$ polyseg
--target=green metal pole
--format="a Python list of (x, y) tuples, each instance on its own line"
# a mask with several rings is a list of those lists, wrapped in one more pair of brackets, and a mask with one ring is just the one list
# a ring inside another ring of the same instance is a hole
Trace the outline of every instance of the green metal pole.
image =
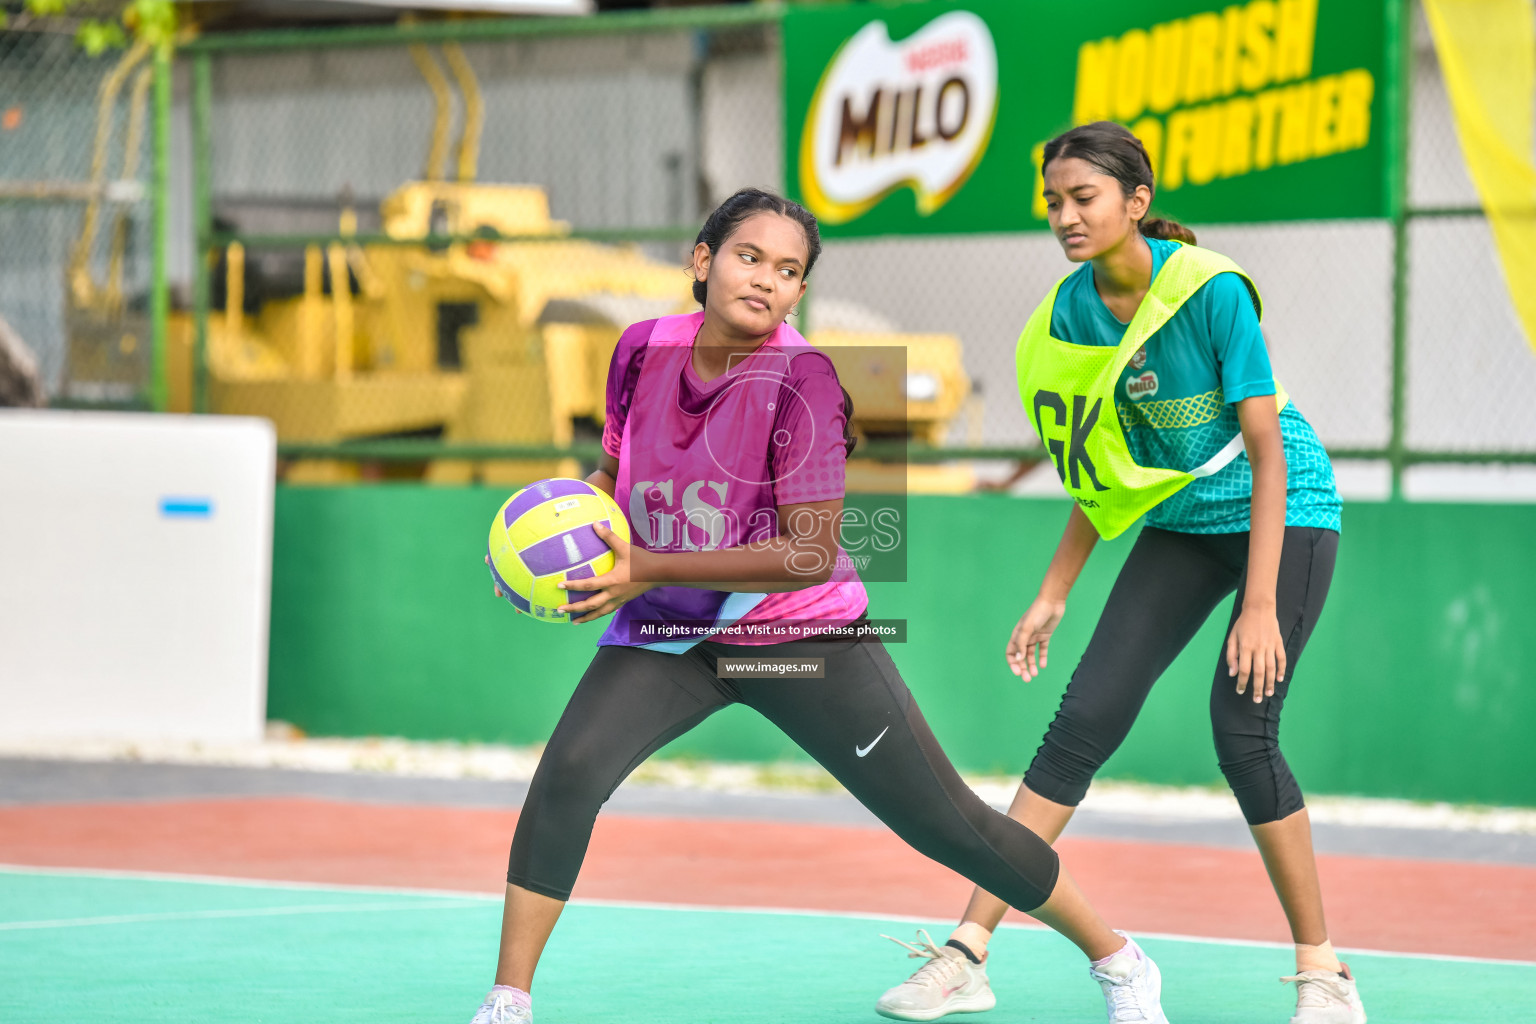
[(1412, 65), (1411, 17), (1413, 0), (1388, 0), (1386, 7), (1387, 52), (1386, 57), (1387, 90), (1385, 99), (1388, 124), (1386, 175), (1387, 195), (1393, 233), (1391, 408), (1391, 429), (1389, 447), (1392, 500), (1403, 498), (1402, 479), (1406, 463), (1406, 436), (1407, 330), (1409, 218), (1408, 195), (1409, 124)]
[(212, 57), (208, 52), (198, 52), (193, 61), (192, 124), (193, 194), (196, 243), (193, 264), (194, 314), (193, 407), (195, 412), (208, 412), (207, 348), (210, 299), (210, 260), (212, 256), (211, 144), (212, 90)]
[(172, 45), (165, 42), (155, 49), (154, 74), (152, 257), (152, 278), (150, 296), (151, 369), (150, 392), (151, 408), (158, 412), (166, 411), (169, 401), (167, 354), (169, 311), (169, 295), (167, 263), (168, 222), (170, 207), (169, 175), (170, 153), (170, 125), (172, 113)]

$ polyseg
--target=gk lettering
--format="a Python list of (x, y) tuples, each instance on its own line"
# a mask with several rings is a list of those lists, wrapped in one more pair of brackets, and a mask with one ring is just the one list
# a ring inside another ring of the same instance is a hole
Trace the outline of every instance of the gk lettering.
[[(1086, 447), (1087, 440), (1099, 417), (1103, 400), (1100, 396), (1089, 409), (1086, 396), (1073, 394), (1070, 419), (1065, 399), (1057, 392), (1042, 390), (1035, 393), (1033, 411), (1036, 428), (1052, 457), (1061, 480), (1066, 483), (1070, 475), (1070, 486), (1074, 491), (1083, 487), (1081, 480), (1084, 472), (1096, 491), (1108, 491), (1108, 487), (1100, 483)], [(1048, 435), (1043, 414), (1048, 409), (1053, 415), (1055, 429), (1067, 431), (1067, 441)]]

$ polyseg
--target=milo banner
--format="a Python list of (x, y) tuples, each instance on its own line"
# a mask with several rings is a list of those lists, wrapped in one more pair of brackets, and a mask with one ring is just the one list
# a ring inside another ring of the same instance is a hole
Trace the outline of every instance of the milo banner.
[(1035, 0), (973, 0), (792, 8), (784, 23), (787, 185), (833, 236), (1030, 230), (1046, 228), (1038, 161), (1044, 141), (1076, 124), (1110, 119), (1129, 126), (1147, 146), (1158, 182), (1154, 211), (1194, 224), (1387, 216), (1384, 0), (1256, 0), (1222, 6), (1207, 0), (1105, 0), (1083, 5)]

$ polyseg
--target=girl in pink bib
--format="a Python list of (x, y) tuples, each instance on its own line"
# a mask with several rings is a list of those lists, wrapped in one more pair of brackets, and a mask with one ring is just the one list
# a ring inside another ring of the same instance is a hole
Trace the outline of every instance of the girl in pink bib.
[[(1162, 1022), (1157, 969), (1135, 943), (1100, 920), (1047, 843), (973, 794), (944, 755), (883, 645), (858, 633), (868, 597), (839, 542), (850, 404), (830, 360), (785, 323), (822, 248), (815, 220), (802, 206), (750, 188), (735, 194), (710, 216), (697, 240), (692, 266), (700, 312), (636, 324), (622, 336), (610, 366), (603, 462), (587, 481), (612, 494), (631, 522), (632, 544), (597, 526), (617, 561), (609, 574), (568, 583), (575, 622), (615, 615), (544, 751), (519, 817), (511, 850), (497, 981), (474, 1023), (532, 1021), (530, 986), (537, 962), (574, 885), (599, 807), (626, 776), (652, 753), (730, 703), (744, 703), (771, 720), (909, 844), (1062, 933), (1087, 955), (1094, 979), (1118, 988), (1109, 1004), (1115, 1020)], [(992, 1005), (982, 963), (962, 946), (911, 948), (984, 1010)], [(796, 623), (793, 641), (759, 628)]]

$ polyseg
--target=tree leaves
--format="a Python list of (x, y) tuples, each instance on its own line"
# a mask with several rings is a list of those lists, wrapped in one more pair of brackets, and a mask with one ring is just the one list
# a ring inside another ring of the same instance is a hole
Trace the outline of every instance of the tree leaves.
[(120, 48), (126, 45), (126, 36), (121, 25), (116, 22), (91, 19), (80, 23), (75, 35), (75, 42), (90, 56), (97, 56), (108, 49)]
[[(154, 45), (169, 44), (175, 35), (176, 15), (173, 0), (121, 0), (121, 11), (117, 18), (88, 17), (76, 26), (75, 41), (89, 55), (96, 56), (110, 49), (126, 47), (129, 35)], [(86, 4), (88, 0), (25, 0), (25, 10), (35, 18), (59, 17), (69, 14), (72, 9)], [(0, 29), (7, 25), (6, 13), (0, 9)], [(100, 3), (89, 5), (99, 9)]]
[(37, 17), (44, 17), (64, 14), (71, 5), (80, 1), (78, 0), (26, 0), (26, 7), (29, 13)]
[(133, 31), (136, 37), (156, 45), (170, 42), (176, 30), (176, 13), (172, 0), (132, 0), (124, 10), (123, 23)]

